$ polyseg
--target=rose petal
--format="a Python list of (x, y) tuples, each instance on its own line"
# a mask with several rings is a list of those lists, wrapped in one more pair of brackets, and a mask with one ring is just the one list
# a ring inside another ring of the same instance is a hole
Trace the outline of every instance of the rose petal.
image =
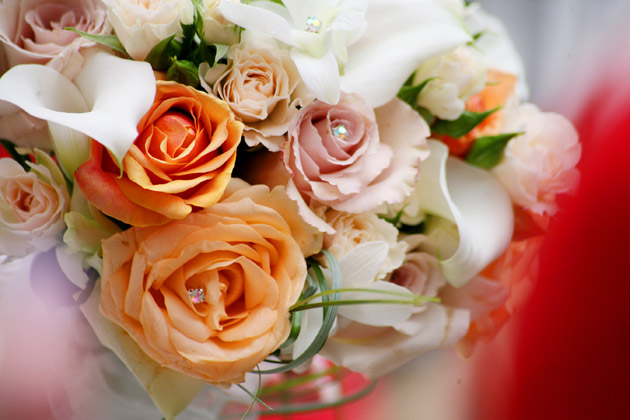
[(429, 156), (429, 150), (426, 144), (426, 139), (430, 133), (430, 129), (424, 120), (410, 107), (402, 101), (396, 98), (391, 102), (375, 111), (379, 130), (379, 138), (392, 149), (393, 155), (389, 167), (361, 193), (347, 199), (340, 203), (336, 204), (335, 209), (355, 213), (359, 213), (373, 210), (375, 205), (379, 205), (385, 202), (392, 204), (401, 202), (412, 192), (418, 173), (418, 167), (422, 168), (421, 162)]
[(372, 0), (366, 14), (367, 26), (366, 31), (359, 41), (351, 46), (348, 51), (348, 61), (344, 75), (341, 79), (341, 89), (346, 92), (361, 94), (373, 108), (383, 105), (394, 97), (406, 79), (424, 60), (443, 53), (457, 46), (469, 42), (470, 38), (458, 17), (438, 0)]
[[(103, 317), (99, 312), (99, 293), (92, 293), (87, 301), (80, 308), (85, 317), (102, 344), (116, 353), (116, 354), (130, 370), (146, 390), (157, 407), (167, 419), (172, 419), (179, 413), (186, 408), (205, 385), (203, 381), (181, 373), (163, 367), (143, 352), (135, 341), (121, 328)], [(97, 283), (96, 290), (100, 290), (101, 286)]]

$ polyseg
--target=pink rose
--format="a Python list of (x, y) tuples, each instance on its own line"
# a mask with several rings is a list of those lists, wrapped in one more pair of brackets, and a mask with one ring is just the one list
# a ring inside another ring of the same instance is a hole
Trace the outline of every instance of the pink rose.
[[(92, 34), (103, 35), (111, 33), (111, 28), (106, 18), (105, 9), (98, 0), (4, 0), (0, 5), (0, 75), (12, 67), (21, 64), (40, 64), (52, 67), (71, 79), (80, 71), (84, 60), (81, 50), (94, 47), (95, 43), (79, 36), (76, 32), (64, 30), (65, 27), (73, 27)], [(0, 117), (0, 137), (11, 140), (23, 147), (38, 147), (47, 149), (51, 148), (46, 123), (21, 111), (16, 112)]]
[(297, 201), (303, 218), (323, 231), (333, 233), (334, 229), (309, 209), (324, 205), (340, 211), (355, 213), (370, 212), (384, 202), (391, 204), (400, 202), (412, 191), (418, 172), (420, 162), (429, 155), (425, 140), (429, 133), (429, 127), (417, 113), (397, 98), (375, 111), (358, 95), (343, 94), (337, 105), (330, 105), (320, 101), (315, 101), (301, 110), (289, 128), (287, 141), (283, 144), (284, 163), (291, 174), (288, 191), (292, 198)]
[(81, 67), (83, 59), (79, 52), (81, 48), (91, 47), (96, 44), (71, 31), (64, 30), (65, 27), (72, 27), (91, 34), (104, 35), (110, 33), (111, 29), (106, 19), (105, 9), (98, 0), (5, 0), (0, 6), (0, 39), (9, 67), (21, 64), (33, 63), (49, 65), (70, 78), (74, 77)]

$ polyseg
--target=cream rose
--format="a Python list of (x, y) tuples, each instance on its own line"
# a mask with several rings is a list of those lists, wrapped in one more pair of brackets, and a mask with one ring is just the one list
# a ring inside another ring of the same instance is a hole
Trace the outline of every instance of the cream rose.
[(131, 57), (136, 60), (144, 60), (153, 47), (161, 41), (174, 34), (182, 34), (181, 24), (189, 24), (193, 23), (194, 7), (192, 0), (103, 0), (107, 7), (107, 15), (113, 26), (117, 36)]
[(380, 280), (384, 279), (386, 275), (402, 265), (408, 243), (397, 241), (398, 231), (392, 224), (378, 218), (374, 213), (353, 214), (330, 210), (325, 215), (326, 222), (335, 230), (335, 234), (324, 234), (324, 247), (339, 260), (359, 244), (374, 241), (382, 241), (388, 244), (387, 256), (381, 267), (376, 278)]
[(429, 155), (425, 139), (429, 134), (429, 128), (422, 118), (412, 109), (401, 101), (396, 99), (375, 111), (358, 95), (344, 94), (337, 105), (329, 105), (323, 102), (315, 101), (301, 110), (289, 129), (287, 141), (282, 146), (284, 163), (291, 174), (288, 190), (290, 194), (299, 204), (302, 217), (323, 231), (334, 233), (333, 229), (313, 213), (311, 209), (324, 205), (343, 212), (360, 213), (372, 211), (385, 202), (392, 204), (400, 202), (413, 190), (421, 161)]
[(538, 214), (552, 214), (556, 212), (555, 195), (570, 192), (579, 182), (579, 172), (575, 167), (581, 157), (581, 148), (576, 130), (568, 120), (559, 114), (541, 112), (534, 104), (524, 104), (511, 116), (506, 116), (503, 132), (523, 132), (524, 134), (510, 140), (505, 150), (504, 159), (491, 171), (507, 190), (515, 203)]
[(302, 81), (288, 50), (280, 49), (276, 41), (272, 39), (264, 40), (245, 35), (241, 43), (230, 48), (228, 57), (233, 65), (214, 82), (213, 93), (227, 102), (234, 113), (245, 125), (244, 138), (250, 147), (261, 143), (271, 151), (278, 151), (289, 126), (299, 109), (312, 100)]
[(484, 88), (486, 80), (486, 67), (472, 47), (460, 46), (449, 54), (430, 59), (417, 69), (413, 81), (415, 85), (432, 78), (423, 89), (417, 99), (417, 104), (427, 109), (434, 115), (442, 119), (451, 120), (457, 119), (465, 109), (465, 101), (474, 94), (479, 92)]
[(286, 340), (290, 330), (289, 307), (296, 302), (303, 288), (306, 275), (305, 255), (321, 250), (321, 236), (297, 217), (295, 205), (286, 195), (282, 186), (270, 191), (266, 186), (250, 186), (235, 179), (221, 201), (207, 209), (162, 226), (145, 228), (132, 228), (103, 242), (103, 268), (101, 302), (101, 312), (126, 330), (149, 356), (162, 365), (213, 383), (233, 383), (243, 381), (245, 375)]
[(69, 194), (62, 174), (52, 159), (48, 155), (38, 151), (36, 155), (40, 164), (31, 164), (31, 169), (28, 173), (15, 160), (8, 158), (0, 159), (0, 254), (22, 257), (36, 251), (48, 251), (61, 241), (61, 234), (65, 228), (64, 215), (69, 210)]

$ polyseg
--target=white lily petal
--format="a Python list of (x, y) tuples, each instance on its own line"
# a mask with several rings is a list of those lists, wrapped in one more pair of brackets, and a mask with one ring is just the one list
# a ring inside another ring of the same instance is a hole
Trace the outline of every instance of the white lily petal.
[(291, 28), (287, 20), (278, 13), (267, 10), (270, 7), (274, 7), (274, 5), (263, 5), (268, 2), (259, 2), (260, 6), (265, 6), (265, 8), (239, 3), (234, 3), (229, 0), (222, 0), (219, 5), (219, 9), (224, 18), (231, 22), (248, 30), (261, 32), (270, 36), (289, 45), (294, 45), (291, 33)]
[[(134, 375), (146, 390), (155, 404), (167, 420), (171, 420), (188, 406), (205, 385), (203, 381), (181, 373), (163, 367), (144, 353), (128, 333), (117, 325), (106, 319), (99, 312), (99, 295), (96, 291), (91, 294), (89, 298), (80, 308), (82, 312), (103, 345), (111, 349), (118, 356)], [(100, 282), (95, 286), (95, 290), (100, 290)]]
[(448, 158), (448, 148), (442, 142), (430, 140), (431, 154), (425, 163), (427, 172), (421, 173), (418, 186), (421, 196), (425, 198), (424, 210), (455, 222), (459, 232), (459, 245), (455, 254), (441, 263), (444, 276), (455, 287), (463, 286), (491, 262), (501, 255), (510, 242), (513, 233), (514, 219), (512, 205), (508, 194), (489, 172), (472, 166), (456, 158)]
[(130, 61), (100, 52), (87, 58), (84, 67), (75, 79), (76, 85), (53, 69), (39, 65), (28, 65), (12, 67), (0, 80), (0, 100), (14, 104), (35, 117), (65, 126), (85, 134), (107, 147), (120, 162), (137, 136), (137, 124), (153, 103), (156, 87), (153, 73), (148, 63)]
[(359, 244), (346, 253), (339, 261), (342, 277), (342, 288), (353, 288), (368, 287), (373, 283), (387, 256), (389, 249), (387, 242), (381, 241), (372, 241)]
[[(392, 328), (380, 328), (366, 327), (356, 324), (352, 324), (339, 334), (329, 339), (320, 354), (334, 363), (365, 374), (372, 379), (391, 371), (419, 355), (428, 351), (451, 346), (466, 334), (469, 324), (468, 311), (462, 310), (453, 310), (437, 304), (429, 304), (427, 310), (413, 316), (409, 321), (418, 323), (422, 326), (416, 335), (410, 336), (401, 333)], [(350, 337), (345, 337), (343, 332), (350, 331)]]
[[(362, 324), (378, 327), (393, 327), (403, 323), (411, 317), (414, 311), (414, 305), (408, 304), (367, 304), (344, 306), (339, 306), (339, 315)], [(403, 297), (377, 293), (363, 292), (350, 292), (342, 294), (341, 300), (398, 300), (405, 301)], [(408, 289), (398, 285), (384, 281), (374, 281), (366, 287), (372, 290), (408, 294), (408, 300), (414, 296)]]
[(291, 57), (295, 64), (305, 84), (312, 94), (318, 99), (330, 104), (334, 104), (338, 103), (340, 98), (339, 73), (338, 65), (333, 52), (329, 51), (322, 58), (316, 58), (295, 48), (291, 50)]
[(471, 39), (457, 15), (439, 0), (372, 0), (366, 14), (367, 27), (363, 36), (349, 48), (348, 60), (344, 75), (341, 79), (341, 87), (344, 92), (357, 93), (363, 96), (371, 106), (378, 107), (390, 101), (396, 94), (406, 79), (424, 60), (442, 54)]

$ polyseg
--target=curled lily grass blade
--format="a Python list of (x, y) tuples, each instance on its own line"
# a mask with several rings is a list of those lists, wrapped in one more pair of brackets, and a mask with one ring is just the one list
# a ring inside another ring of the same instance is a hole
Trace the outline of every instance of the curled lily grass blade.
[[(323, 315), (323, 321), (317, 334), (306, 350), (293, 360), (279, 367), (262, 371), (261, 373), (268, 374), (285, 372), (294, 369), (309, 360), (319, 352), (326, 342), (328, 335), (332, 328), (336, 319), (338, 308), (337, 306), (322, 307)], [(341, 272), (338, 264), (335, 258), (326, 250), (322, 250), (325, 256), (331, 271), (332, 285), (333, 290), (341, 288)], [(312, 262), (311, 267), (322, 292), (328, 290), (327, 283), (321, 268), (316, 262)], [(339, 295), (336, 293), (322, 296), (322, 300), (326, 302), (333, 302), (339, 300)]]
[[(137, 136), (137, 124), (153, 103), (156, 89), (154, 76), (149, 63), (121, 59), (103, 52), (98, 52), (86, 58), (82, 71), (71, 81), (57, 71), (43, 65), (24, 65), (13, 67), (0, 78), (0, 104), (2, 109), (8, 108), (2, 102), (11, 104), (38, 118), (70, 128), (84, 134), (100, 143), (111, 151), (119, 163)], [(63, 139), (58, 139), (55, 148), (64, 149)]]

